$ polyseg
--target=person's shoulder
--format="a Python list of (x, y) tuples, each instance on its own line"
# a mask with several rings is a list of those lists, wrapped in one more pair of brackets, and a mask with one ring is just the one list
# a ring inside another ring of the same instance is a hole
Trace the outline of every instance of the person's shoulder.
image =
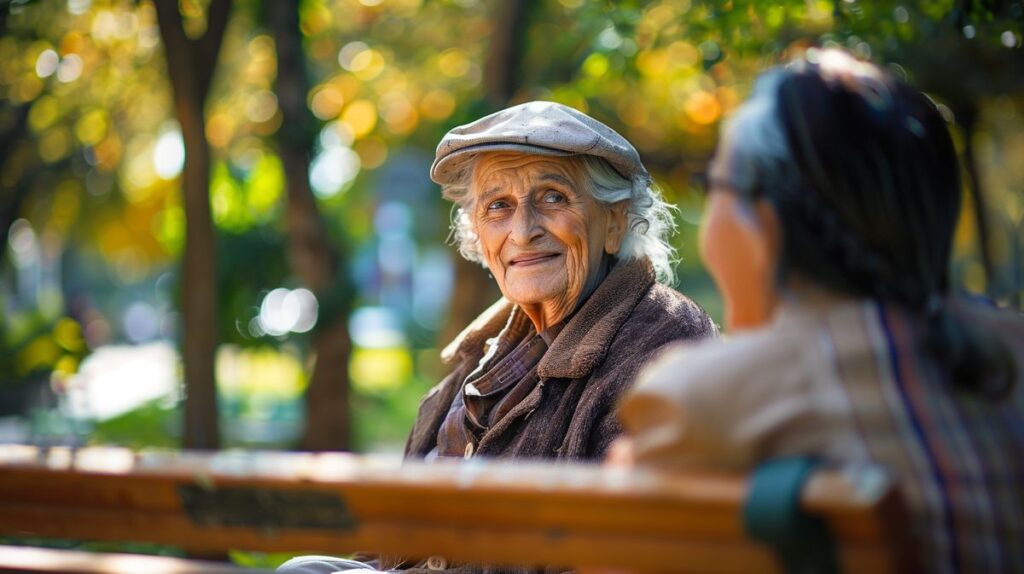
[(785, 376), (771, 365), (791, 363), (796, 345), (778, 342), (776, 328), (769, 327), (736, 335), (728, 340), (715, 340), (668, 346), (639, 373), (637, 383), (619, 405), (619, 418), (627, 432), (634, 440), (639, 461), (660, 466), (677, 467), (693, 464), (700, 466), (740, 467), (752, 461), (755, 449), (752, 440), (759, 433), (751, 431), (750, 425), (759, 426), (757, 414), (778, 400), (780, 390), (787, 385), (777, 385), (777, 378)]
[(712, 339), (689, 343), (680, 343), (665, 347), (643, 371), (639, 379), (650, 388), (665, 387), (688, 388), (690, 392), (698, 392), (705, 388), (718, 396), (727, 388), (737, 385), (745, 385), (755, 379), (759, 384), (770, 385), (770, 378), (783, 377), (803, 361), (799, 334), (787, 329), (781, 329), (775, 324), (766, 327), (741, 333), (726, 339)]
[[(728, 339), (668, 347), (642, 370), (636, 384), (620, 405), (619, 417), (628, 434), (634, 438), (637, 460), (645, 464), (676, 468), (693, 467), (745, 468), (768, 452), (784, 452), (802, 442), (805, 431), (833, 414), (815, 383), (821, 379), (813, 363), (821, 358), (808, 346), (808, 335), (792, 325), (774, 323), (763, 328), (743, 332)], [(822, 424), (822, 434), (813, 434), (816, 441), (831, 427)]]
[(688, 297), (669, 287), (656, 282), (640, 301), (635, 309), (631, 320), (647, 325), (650, 331), (659, 330), (673, 334), (675, 338), (681, 338), (695, 340), (714, 336), (718, 334), (718, 328), (702, 307)]
[(746, 369), (747, 363), (759, 363), (765, 360), (788, 355), (791, 351), (791, 347), (780, 343), (778, 330), (770, 326), (763, 328), (744, 332), (722, 339), (701, 341), (696, 343), (675, 345), (666, 351), (661, 360), (667, 362), (685, 360), (691, 365), (691, 369), (699, 365), (718, 365), (720, 373), (735, 369)]

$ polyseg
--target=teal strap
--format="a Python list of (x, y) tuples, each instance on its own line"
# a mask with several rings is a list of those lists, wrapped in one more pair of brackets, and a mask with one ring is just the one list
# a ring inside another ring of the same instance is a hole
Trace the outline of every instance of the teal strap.
[(806, 482), (819, 465), (813, 459), (802, 457), (775, 459), (763, 463), (755, 470), (748, 497), (743, 508), (743, 516), (746, 532), (752, 538), (771, 545), (777, 552), (788, 574), (835, 573), (839, 572), (834, 542), (821, 518), (802, 513), (800, 506), (801, 493)]

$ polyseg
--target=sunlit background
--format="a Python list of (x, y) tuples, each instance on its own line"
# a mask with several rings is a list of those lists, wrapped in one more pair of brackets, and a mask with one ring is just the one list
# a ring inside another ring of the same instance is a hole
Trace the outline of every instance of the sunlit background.
[[(679, 287), (720, 320), (722, 306), (696, 255), (696, 231), (702, 207), (700, 184), (722, 120), (743, 100), (757, 71), (817, 44), (840, 45), (917, 80), (942, 106), (958, 144), (980, 170), (976, 184), (989, 204), (981, 219), (969, 197), (958, 239), (955, 279), (961, 287), (1021, 306), (1024, 191), (1024, 129), (1021, 2), (1005, 0), (965, 13), (954, 0), (924, 3), (853, 0), (604, 2), (568, 0), (522, 3), (523, 28), (508, 30), (506, 3), (478, 0), (307, 0), (300, 4), (302, 43), (310, 86), (305, 100), (315, 122), (307, 180), (341, 258), (351, 351), (348, 362), (354, 450), (400, 450), (416, 411), (418, 398), (445, 374), (438, 352), (497, 292), (484, 275), (459, 262), (447, 241), (450, 211), (427, 176), (434, 146), (446, 130), (513, 102), (545, 98), (576, 106), (618, 129), (637, 146), (667, 198), (678, 206)], [(154, 6), (146, 0), (37, 0), (0, 3), (0, 230), (6, 239), (0, 257), (0, 440), (48, 444), (181, 445), (183, 384), (181, 352), (181, 263), (185, 234), (182, 175), (186, 154)], [(257, 1), (238, 1), (233, 6), (205, 110), (205, 134), (211, 150), (209, 197), (217, 233), (219, 336), (215, 367), (224, 446), (294, 447), (302, 433), (313, 340), (322, 303), (287, 260), (286, 176), (277, 147), (283, 120), (274, 81), (277, 71), (275, 41)], [(179, 6), (187, 36), (203, 36), (209, 1), (181, 0)], [(512, 52), (496, 55), (494, 38), (510, 36)]]

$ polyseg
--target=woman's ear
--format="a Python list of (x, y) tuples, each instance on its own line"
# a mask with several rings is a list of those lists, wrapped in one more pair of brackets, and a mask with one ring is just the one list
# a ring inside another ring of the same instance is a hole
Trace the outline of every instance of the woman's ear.
[(608, 225), (606, 233), (604, 249), (607, 254), (614, 255), (618, 253), (625, 236), (627, 228), (627, 213), (628, 201), (622, 200), (607, 207), (607, 221)]

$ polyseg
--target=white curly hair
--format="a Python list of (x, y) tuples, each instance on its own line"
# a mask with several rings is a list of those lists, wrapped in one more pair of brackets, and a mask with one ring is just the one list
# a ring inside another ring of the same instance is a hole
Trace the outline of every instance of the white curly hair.
[[(604, 159), (588, 155), (577, 155), (563, 158), (579, 165), (586, 181), (586, 188), (599, 203), (609, 205), (624, 201), (629, 201), (627, 213), (627, 231), (616, 257), (620, 262), (647, 257), (651, 262), (658, 282), (667, 285), (675, 284), (674, 265), (676, 261), (676, 250), (667, 240), (677, 230), (673, 214), (674, 207), (664, 201), (659, 190), (646, 175), (636, 177), (631, 181), (621, 175)], [(475, 196), (471, 190), (473, 172), (478, 161), (474, 159), (467, 162), (450, 181), (442, 186), (443, 196), (454, 203), (450, 239), (465, 259), (486, 265), (471, 214), (474, 213)]]

